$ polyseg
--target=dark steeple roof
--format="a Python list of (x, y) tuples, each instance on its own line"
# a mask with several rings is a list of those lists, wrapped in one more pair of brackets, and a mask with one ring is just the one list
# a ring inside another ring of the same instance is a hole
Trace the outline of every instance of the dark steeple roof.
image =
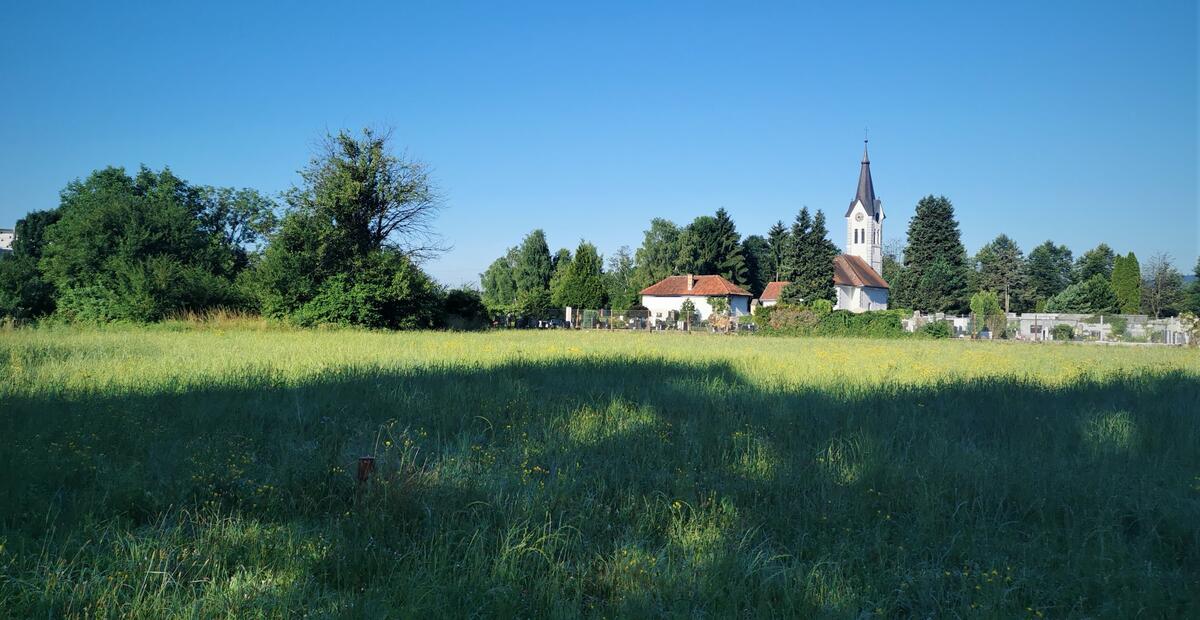
[(875, 218), (879, 217), (881, 202), (876, 198), (869, 166), (870, 164), (867, 149), (867, 140), (864, 140), (864, 153), (862, 161), (856, 197), (851, 201), (845, 216), (849, 216), (857, 202), (861, 201), (868, 215)]

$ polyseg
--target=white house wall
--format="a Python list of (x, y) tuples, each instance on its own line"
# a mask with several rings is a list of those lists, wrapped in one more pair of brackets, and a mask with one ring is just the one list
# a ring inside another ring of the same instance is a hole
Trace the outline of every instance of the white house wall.
[[(685, 300), (691, 300), (701, 320), (706, 320), (713, 312), (712, 308), (708, 301), (708, 296), (660, 296), (642, 295), (642, 305), (649, 310), (651, 319), (666, 320), (669, 312), (674, 311), (679, 311)], [(744, 296), (730, 296), (730, 303), (731, 309), (734, 316), (748, 316), (750, 312), (750, 297)]]

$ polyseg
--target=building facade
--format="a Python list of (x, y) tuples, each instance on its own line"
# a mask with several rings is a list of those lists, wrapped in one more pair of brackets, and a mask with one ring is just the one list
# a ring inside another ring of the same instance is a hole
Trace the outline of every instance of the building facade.
[(720, 297), (727, 299), (732, 317), (747, 317), (751, 311), (750, 306), (751, 294), (719, 275), (690, 275), (670, 276), (641, 291), (641, 305), (648, 309), (650, 321), (668, 321), (679, 313), (684, 301), (690, 300), (701, 320), (706, 320), (714, 313), (709, 298)]
[(15, 239), (15, 232), (11, 229), (0, 228), (0, 253), (7, 253), (12, 251), (12, 246)]

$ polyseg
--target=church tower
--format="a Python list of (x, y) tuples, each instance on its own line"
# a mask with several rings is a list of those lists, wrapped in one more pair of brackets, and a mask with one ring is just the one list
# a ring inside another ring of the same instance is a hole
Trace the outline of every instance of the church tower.
[(868, 141), (864, 140), (864, 151), (856, 196), (851, 202), (845, 216), (847, 227), (846, 254), (861, 257), (878, 274), (882, 274), (882, 227), (884, 216), (881, 201), (876, 198), (870, 170), (870, 164), (866, 145)]

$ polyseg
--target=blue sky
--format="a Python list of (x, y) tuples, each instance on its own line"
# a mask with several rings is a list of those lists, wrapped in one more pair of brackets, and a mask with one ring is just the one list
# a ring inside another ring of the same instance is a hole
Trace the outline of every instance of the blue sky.
[(690, 3), (324, 3), (279, 5), (213, 2), (204, 5), (24, 3), (7, 8), (0, 30), (0, 228), (30, 210), (53, 207), (64, 184), (106, 165), (169, 167), (195, 183), (254, 187), (273, 194), (291, 186), (323, 131), (367, 126), (391, 128), (399, 147), (431, 165), (447, 204), (437, 226), (454, 249), (427, 267), (448, 285), (474, 280), (489, 262), (533, 228), (545, 228), (554, 249), (589, 239), (607, 255), (622, 245), (637, 246), (652, 216), (683, 222), (725, 206), (743, 234), (762, 233), (777, 219), (790, 220), (802, 204), (827, 212), (836, 243), (844, 242), (842, 213), (854, 193), (864, 127), (869, 127), (875, 186), (888, 214), (884, 238), (902, 240), (916, 201), (925, 194), (946, 194), (955, 204), (969, 252), (1003, 231), (1027, 250), (1049, 237), (1080, 253), (1102, 241), (1144, 257), (1165, 250), (1189, 273), (1199, 247), (1197, 3), (841, 3), (827, 10), (782, 4)]

